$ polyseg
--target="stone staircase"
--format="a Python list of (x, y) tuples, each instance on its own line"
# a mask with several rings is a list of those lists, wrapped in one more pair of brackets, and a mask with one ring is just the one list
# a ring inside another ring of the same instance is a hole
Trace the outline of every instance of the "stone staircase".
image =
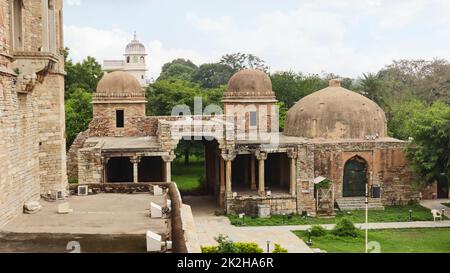
[[(336, 200), (337, 203), (340, 210), (342, 211), (361, 210), (365, 209), (365, 197), (348, 197), (346, 198), (341, 198)], [(369, 209), (372, 210), (384, 210), (384, 207), (381, 202), (381, 199), (378, 198), (374, 199), (375, 198), (369, 198)]]

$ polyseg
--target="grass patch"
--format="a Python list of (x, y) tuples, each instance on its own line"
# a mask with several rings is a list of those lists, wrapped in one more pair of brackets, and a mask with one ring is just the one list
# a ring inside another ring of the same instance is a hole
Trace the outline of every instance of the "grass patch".
[[(380, 243), (382, 253), (450, 253), (450, 228), (425, 228), (423, 229), (403, 229), (369, 230), (369, 242), (374, 241)], [(326, 235), (319, 237), (312, 237), (313, 244), (311, 248), (319, 248), (330, 253), (363, 253), (365, 250), (363, 231), (359, 230), (359, 236), (355, 238), (349, 237), (340, 237), (333, 235), (328, 231)], [(293, 233), (306, 242), (308, 238), (307, 232), (303, 231), (296, 231)]]
[(174, 161), (172, 168), (172, 179), (177, 185), (180, 191), (189, 191), (194, 190), (200, 188), (201, 184), (201, 180), (204, 176), (204, 164), (201, 160), (191, 161), (189, 165), (185, 165), (184, 162)]
[[(336, 217), (334, 218), (313, 218), (309, 217), (305, 219), (298, 215), (294, 215), (289, 218), (286, 215), (283, 222), (283, 216), (279, 215), (274, 215), (270, 218), (265, 219), (261, 218), (257, 218), (245, 217), (245, 225), (250, 226), (268, 226), (291, 225), (304, 225), (327, 224), (334, 224), (342, 218), (345, 217), (356, 223), (365, 223), (365, 210), (356, 210), (358, 211), (344, 212), (337, 212)], [(433, 219), (432, 215), (429, 209), (428, 209), (416, 204), (417, 205), (397, 206), (386, 206), (384, 211), (380, 210), (369, 210), (369, 222), (405, 222), (409, 221), (409, 210), (412, 210), (412, 221), (432, 221)], [(238, 226), (242, 225), (242, 220), (236, 215), (228, 215), (229, 218), (232, 224)]]
[(443, 203), (441, 204), (450, 208), (450, 203)]

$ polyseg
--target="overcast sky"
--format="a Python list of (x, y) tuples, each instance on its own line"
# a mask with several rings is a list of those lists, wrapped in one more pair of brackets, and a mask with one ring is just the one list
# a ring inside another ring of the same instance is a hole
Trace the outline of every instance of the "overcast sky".
[(126, 44), (132, 39), (133, 32), (137, 31), (138, 39), (147, 46), (149, 76), (157, 77), (163, 64), (177, 57), (189, 58), (197, 64), (218, 61), (223, 54), (237, 52), (252, 53), (265, 60), (272, 72), (291, 69), (298, 72), (309, 73), (333, 72), (342, 76), (356, 77), (366, 72), (375, 72), (395, 59), (408, 58), (450, 58), (450, 0), (249, 0), (65, 0), (65, 43), (71, 50), (71, 58), (77, 61), (89, 55), (100, 59), (121, 59)]

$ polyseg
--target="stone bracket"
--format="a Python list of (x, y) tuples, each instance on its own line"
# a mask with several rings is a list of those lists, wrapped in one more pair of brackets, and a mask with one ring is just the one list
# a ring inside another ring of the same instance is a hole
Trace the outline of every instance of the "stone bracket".
[(40, 52), (35, 53), (25, 52), (15, 52), (14, 55), (14, 60), (13, 64), (14, 70), (18, 75), (16, 85), (17, 83), (17, 91), (21, 93), (29, 93), (33, 91), (38, 83), (43, 83), (44, 79), (50, 72), (55, 70), (58, 61), (57, 57), (52, 54), (48, 53), (48, 54)]

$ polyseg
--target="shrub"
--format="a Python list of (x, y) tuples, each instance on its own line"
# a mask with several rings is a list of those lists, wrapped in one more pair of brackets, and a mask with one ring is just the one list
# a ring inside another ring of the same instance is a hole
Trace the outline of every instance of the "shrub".
[(238, 242), (234, 243), (228, 236), (220, 235), (214, 239), (220, 244), (216, 246), (201, 247), (202, 253), (263, 253), (263, 250), (255, 243), (250, 243)]
[(71, 184), (78, 184), (78, 178), (71, 176), (69, 177), (68, 178), (68, 183)]
[(213, 246), (203, 247), (202, 245), (201, 250), (201, 252), (204, 253), (218, 253), (218, 248), (217, 246)]
[(255, 243), (249, 243), (237, 242), (234, 244), (237, 249), (238, 249), (238, 253), (263, 253), (263, 250)]
[(218, 253), (239, 253), (237, 248), (233, 241), (229, 239), (229, 237), (222, 234), (219, 235), (219, 236), (214, 239), (219, 243), (218, 249)]
[(322, 226), (318, 225), (314, 225), (313, 227), (312, 225), (311, 232), (311, 236), (318, 237), (320, 237), (326, 235), (327, 231)]
[(347, 218), (342, 218), (344, 219), (339, 220), (336, 225), (332, 232), (334, 235), (342, 237), (356, 237), (358, 236), (357, 229), (351, 220)]
[(272, 253), (288, 253), (288, 250), (284, 248), (282, 248), (280, 244), (275, 244), (275, 247)]

